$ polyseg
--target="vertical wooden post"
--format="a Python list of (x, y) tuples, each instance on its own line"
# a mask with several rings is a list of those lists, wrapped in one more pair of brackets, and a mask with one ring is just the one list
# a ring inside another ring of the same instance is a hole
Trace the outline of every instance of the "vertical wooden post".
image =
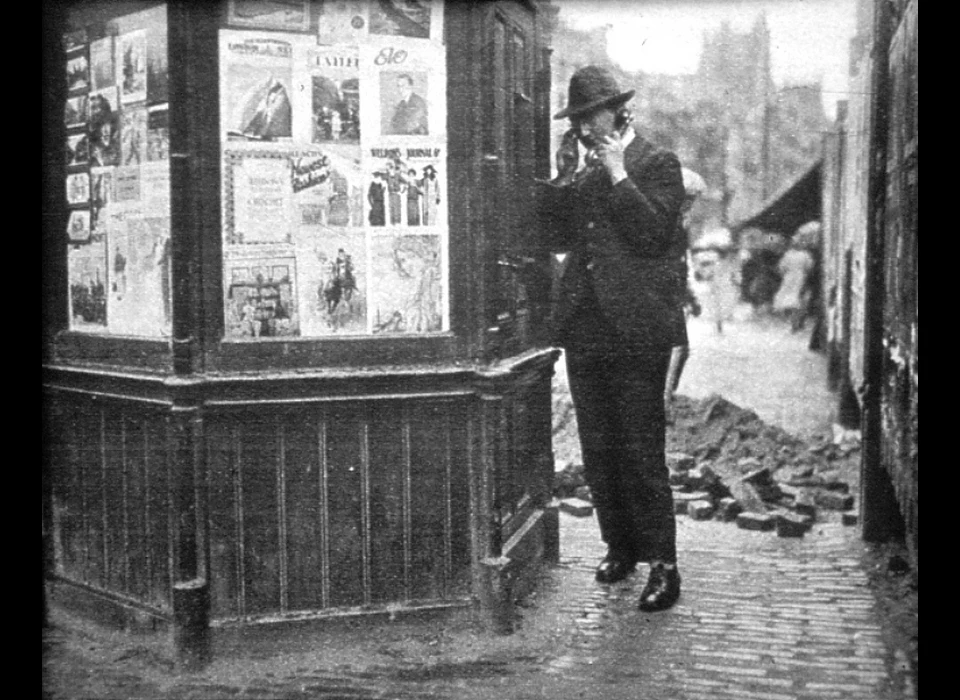
[(207, 578), (209, 555), (206, 533), (205, 483), (206, 473), (202, 399), (193, 389), (204, 369), (204, 341), (220, 334), (205, 311), (211, 305), (207, 290), (216, 286), (204, 282), (204, 269), (218, 269), (204, 264), (219, 254), (219, 134), (217, 38), (220, 3), (196, 3), (185, 0), (172, 0), (168, 5), (169, 88), (170, 112), (171, 246), (173, 325), (172, 329), (173, 376), (168, 382), (174, 399), (169, 421), (176, 528), (175, 577), (173, 589), (174, 627), (173, 639), (178, 668), (193, 671), (206, 665), (211, 658), (209, 582)]
[(891, 479), (883, 464), (882, 402), (885, 360), (883, 337), (885, 281), (884, 277), (885, 251), (886, 177), (890, 98), (888, 57), (891, 35), (889, 3), (885, 0), (876, 0), (873, 29), (872, 62), (871, 130), (869, 140), (870, 162), (869, 166), (866, 256), (864, 354), (864, 385), (861, 422), (862, 430), (861, 492), (862, 534), (867, 541), (883, 541), (897, 532), (901, 519)]

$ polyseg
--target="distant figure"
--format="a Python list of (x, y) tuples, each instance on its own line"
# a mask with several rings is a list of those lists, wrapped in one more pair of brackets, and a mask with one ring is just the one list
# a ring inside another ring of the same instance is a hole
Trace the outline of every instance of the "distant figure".
[(717, 333), (723, 333), (723, 324), (732, 318), (734, 308), (739, 295), (739, 265), (729, 232), (725, 229), (717, 229), (704, 235), (697, 245), (698, 250), (696, 254), (697, 269), (695, 276), (696, 280), (707, 283), (708, 291), (702, 302), (703, 314), (713, 325)]
[(413, 91), (413, 78), (408, 74), (401, 74), (397, 80), (397, 86), (402, 99), (396, 105), (390, 124), (390, 133), (396, 135), (424, 135), (428, 133), (427, 104), (423, 97)]
[(792, 332), (797, 332), (802, 328), (810, 301), (810, 281), (815, 265), (813, 255), (799, 244), (795, 240), (781, 258), (778, 268), (782, 276), (781, 285), (774, 298), (773, 311), (789, 318)]

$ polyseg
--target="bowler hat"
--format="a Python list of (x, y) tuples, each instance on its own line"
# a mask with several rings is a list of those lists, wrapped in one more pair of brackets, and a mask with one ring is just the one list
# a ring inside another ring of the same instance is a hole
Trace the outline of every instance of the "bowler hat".
[(616, 107), (626, 102), (634, 96), (636, 90), (621, 91), (614, 77), (604, 68), (597, 66), (587, 66), (576, 71), (570, 80), (567, 106), (555, 115), (553, 119), (560, 119), (568, 117), (577, 117), (603, 107)]

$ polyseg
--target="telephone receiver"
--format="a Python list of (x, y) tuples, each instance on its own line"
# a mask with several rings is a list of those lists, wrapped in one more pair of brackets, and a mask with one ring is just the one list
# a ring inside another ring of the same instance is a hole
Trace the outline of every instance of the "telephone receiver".
[[(619, 138), (623, 138), (626, 133), (628, 128), (634, 121), (634, 117), (630, 109), (623, 107), (616, 112), (614, 126)], [(594, 149), (589, 149), (585, 155), (584, 159), (587, 166), (598, 165), (599, 157)]]

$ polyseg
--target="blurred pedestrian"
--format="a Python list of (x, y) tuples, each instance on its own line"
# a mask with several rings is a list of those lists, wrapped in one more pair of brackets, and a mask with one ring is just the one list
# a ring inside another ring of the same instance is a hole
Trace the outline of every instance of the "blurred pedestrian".
[(782, 281), (774, 299), (773, 308), (774, 312), (789, 319), (792, 332), (798, 332), (803, 326), (811, 299), (811, 281), (815, 263), (813, 256), (802, 240), (793, 239), (789, 248), (783, 255), (778, 265), (778, 269), (782, 277)]
[[(681, 210), (681, 227), (684, 240), (684, 249), (678, 259), (678, 270), (684, 281), (685, 290), (684, 297), (684, 314), (686, 319), (691, 315), (698, 316), (701, 308), (689, 282), (690, 272), (689, 260), (690, 256), (690, 212), (699, 196), (705, 191), (706, 185), (702, 177), (697, 173), (687, 168), (682, 168), (682, 173), (685, 195)], [(668, 422), (672, 422), (672, 409), (673, 399), (690, 352), (689, 340), (684, 337), (684, 343), (672, 347), (664, 394), (665, 408)]]

